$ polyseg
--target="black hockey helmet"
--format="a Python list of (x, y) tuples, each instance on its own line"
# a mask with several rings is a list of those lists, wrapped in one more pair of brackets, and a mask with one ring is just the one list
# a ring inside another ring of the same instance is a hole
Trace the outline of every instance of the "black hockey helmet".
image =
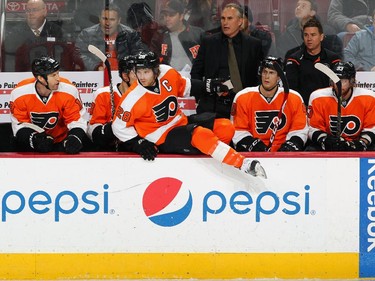
[(60, 63), (52, 57), (44, 56), (43, 57), (37, 58), (33, 60), (32, 65), (32, 72), (35, 77), (40, 76), (41, 76), (46, 79), (47, 79), (47, 75), (57, 71), (60, 69)]
[(158, 56), (153, 52), (144, 52), (142, 51), (136, 55), (135, 58), (135, 68), (149, 68), (153, 69), (159, 67), (160, 64)]
[(134, 67), (135, 63), (135, 57), (131, 55), (128, 55), (119, 60), (118, 64), (119, 70), (119, 75), (121, 78), (121, 74), (124, 72), (128, 74)]
[(277, 70), (274, 65), (276, 63), (277, 63), (282, 71), (284, 68), (284, 64), (282, 58), (278, 57), (278, 58), (271, 56), (269, 56), (265, 58), (261, 63), (258, 70), (258, 73), (260, 76), (264, 68), (269, 68), (277, 71)]
[(350, 80), (355, 79), (356, 74), (356, 70), (354, 65), (350, 62), (343, 62), (342, 61), (335, 63), (332, 67), (332, 71), (341, 79), (348, 79)]

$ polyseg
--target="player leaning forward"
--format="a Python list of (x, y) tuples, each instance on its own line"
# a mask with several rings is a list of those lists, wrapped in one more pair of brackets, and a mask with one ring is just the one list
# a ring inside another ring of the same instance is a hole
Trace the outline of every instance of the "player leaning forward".
[(118, 149), (136, 152), (146, 160), (154, 160), (159, 151), (163, 153), (193, 153), (198, 151), (211, 156), (215, 159), (238, 168), (247, 173), (256, 176), (266, 176), (263, 168), (257, 160), (247, 159), (228, 145), (233, 135), (234, 129), (228, 119), (216, 119), (206, 120), (202, 118), (194, 118), (189, 121), (180, 108), (177, 101), (177, 97), (188, 96), (196, 91), (195, 81), (183, 77), (174, 69), (166, 65), (159, 65), (159, 60), (154, 52), (138, 54), (135, 59), (135, 72), (137, 79), (122, 97), (112, 125), (113, 132), (121, 142)]
[(13, 132), (18, 146), (17, 150), (42, 152), (61, 151), (71, 154), (79, 153), (83, 146), (82, 142), (87, 130), (87, 121), (82, 118), (85, 111), (79, 98), (79, 94), (77, 88), (66, 79), (59, 76), (60, 63), (51, 57), (41, 57), (33, 61), (32, 68), (33, 78), (29, 78), (21, 81), (11, 93), (11, 120)]

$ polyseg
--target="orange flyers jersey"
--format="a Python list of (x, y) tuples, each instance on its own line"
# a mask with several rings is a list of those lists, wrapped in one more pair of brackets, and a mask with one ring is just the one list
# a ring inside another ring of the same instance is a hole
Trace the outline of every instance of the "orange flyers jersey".
[(69, 129), (76, 128), (82, 128), (86, 133), (87, 129), (87, 122), (83, 117), (85, 111), (80, 100), (77, 88), (67, 79), (60, 78), (60, 83), (57, 90), (52, 92), (44, 103), (42, 99), (37, 93), (35, 84), (36, 82), (35, 78), (22, 80), (11, 93), (10, 101), (12, 129), (15, 136), (17, 131), (32, 124), (36, 125), (54, 138), (55, 142), (61, 142), (67, 135)]
[(125, 142), (132, 139), (138, 135), (143, 138), (158, 145), (163, 143), (168, 132), (175, 127), (187, 124), (187, 118), (183, 113), (178, 104), (177, 97), (190, 96), (191, 84), (190, 79), (184, 78), (174, 69), (166, 65), (160, 65), (161, 74), (157, 77), (159, 85), (160, 93), (150, 91), (137, 82), (136, 80), (121, 98), (119, 107), (117, 109), (115, 118), (112, 124), (113, 133), (120, 141)]
[[(235, 145), (244, 138), (248, 136), (261, 139), (267, 146), (269, 145), (273, 127), (284, 100), (285, 94), (284, 89), (279, 87), (274, 97), (270, 101), (259, 92), (259, 87), (250, 87), (242, 90), (236, 94), (232, 108), (231, 119), (235, 127), (235, 133), (233, 140)], [(287, 100), (282, 112), (281, 120), (270, 151), (277, 151), (284, 142), (294, 136), (300, 137), (305, 143), (307, 139), (308, 127), (305, 107), (301, 96), (296, 91), (290, 90)]]
[[(358, 139), (361, 134), (367, 132), (375, 133), (375, 95), (371, 90), (354, 87), (352, 95), (345, 105), (341, 105), (341, 135), (344, 139), (349, 141)], [(333, 92), (331, 87), (317, 90), (312, 93), (310, 97), (308, 110), (309, 126), (309, 138), (312, 139), (314, 132), (321, 131), (335, 135), (337, 131), (337, 124), (338, 102)]]
[[(112, 112), (111, 97), (109, 85), (96, 90), (94, 96), (94, 100), (91, 106), (90, 111), (91, 117), (89, 122), (88, 131), (89, 136), (91, 137), (93, 131), (97, 126), (105, 124), (112, 121)], [(113, 88), (114, 96), (114, 107), (116, 108), (120, 101), (121, 96), (121, 92), (118, 88), (118, 84)]]

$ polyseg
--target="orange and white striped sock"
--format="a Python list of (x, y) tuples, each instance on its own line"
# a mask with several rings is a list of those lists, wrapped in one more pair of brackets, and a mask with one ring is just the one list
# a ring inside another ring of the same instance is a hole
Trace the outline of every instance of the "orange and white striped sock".
[(221, 162), (235, 167), (240, 168), (242, 164), (245, 157), (236, 151), (228, 145), (221, 141), (219, 139), (212, 131), (206, 128), (198, 126), (198, 127), (194, 129), (192, 136), (192, 145), (198, 149), (203, 153), (211, 156), (215, 159)]

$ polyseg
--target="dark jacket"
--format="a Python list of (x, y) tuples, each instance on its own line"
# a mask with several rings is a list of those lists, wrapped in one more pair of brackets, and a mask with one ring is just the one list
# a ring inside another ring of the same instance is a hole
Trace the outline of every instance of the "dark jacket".
[[(24, 49), (24, 48), (37, 43), (40, 44), (47, 42), (59, 41), (59, 42), (63, 41), (63, 37), (64, 33), (63, 29), (58, 25), (54, 23), (47, 20), (43, 28), (39, 37), (35, 35), (25, 21), (9, 29), (9, 32), (5, 33), (4, 47), (5, 63), (7, 67), (6, 71), (27, 71), (31, 69), (30, 65), (31, 61), (27, 60), (26, 64), (23, 69), (15, 69), (15, 55), (19, 53), (18, 51)], [(34, 54), (37, 56), (46, 55), (51, 55), (44, 52), (38, 51), (38, 54)], [(31, 58), (33, 54), (30, 53)], [(24, 53), (23, 55), (28, 55)]]
[(300, 93), (303, 98), (305, 105), (308, 105), (309, 98), (312, 92), (320, 88), (329, 87), (329, 79), (326, 75), (315, 68), (314, 64), (318, 62), (326, 64), (330, 67), (336, 62), (340, 61), (340, 57), (335, 53), (323, 48), (319, 54), (315, 56), (308, 54), (305, 47), (301, 48), (303, 49), (292, 54), (287, 60), (285, 69), (288, 82), (291, 89), (295, 90)]
[[(249, 33), (248, 31), (242, 31), (246, 34), (250, 34), (253, 37), (258, 39), (261, 40), (262, 47), (262, 51), (264, 56), (263, 58), (264, 58), (268, 55), (276, 56), (277, 53), (275, 44), (273, 44), (272, 39), (272, 33), (265, 27), (259, 24), (254, 25), (252, 24), (249, 29)], [(205, 34), (208, 35), (221, 32), (221, 26), (220, 26), (213, 29), (206, 31)]]
[[(105, 54), (105, 43), (104, 36), (99, 23), (90, 27), (83, 29), (79, 34), (76, 40), (76, 45), (80, 52), (80, 54), (85, 66), (85, 70), (91, 71), (96, 70), (101, 63), (100, 59), (95, 56), (88, 51), (88, 45), (93, 45), (100, 49)], [(144, 45), (138, 32), (127, 26), (120, 24), (118, 30), (119, 32), (116, 39), (116, 43), (117, 57), (121, 58), (127, 55), (133, 55), (137, 53), (141, 50), (146, 50), (147, 46)]]
[(346, 31), (346, 25), (349, 23), (353, 23), (357, 25), (362, 28), (367, 24), (371, 24), (372, 12), (375, 8), (375, 0), (331, 0), (327, 15), (328, 19), (328, 23), (332, 25), (336, 30), (338, 32)]
[[(287, 59), (287, 56), (297, 51), (299, 47), (303, 44), (303, 36), (299, 21), (296, 17), (289, 22), (285, 32), (280, 35), (277, 41), (278, 56)], [(322, 43), (324, 48), (337, 53), (342, 56), (343, 50), (343, 45), (341, 40), (336, 34), (334, 28), (328, 25), (323, 25), (323, 30), (325, 37)]]
[[(186, 23), (185, 26), (186, 26), (185, 30), (179, 33), (178, 37), (183, 47), (186, 54), (189, 58), (191, 62), (196, 58), (200, 46), (201, 38), (204, 33), (204, 30), (198, 27), (192, 26)], [(170, 64), (172, 53), (172, 44), (170, 36), (170, 31), (164, 29), (159, 31), (162, 35), (155, 34), (155, 36), (151, 42), (151, 46), (150, 49), (159, 55), (161, 59), (163, 64)]]
[[(221, 32), (203, 37), (197, 58), (194, 61), (191, 73), (191, 78), (203, 80), (209, 78), (215, 78), (230, 79), (229, 74), (228, 59), (228, 41), (226, 36)], [(262, 49), (262, 45), (260, 40), (240, 32), (233, 38), (234, 47), (239, 68), (243, 88), (258, 85), (258, 68), (263, 57)], [(235, 93), (231, 92), (227, 97), (219, 97), (216, 95), (210, 95), (202, 96), (198, 103), (197, 112), (216, 112), (218, 117), (224, 117), (229, 118), (230, 114), (231, 106)]]

